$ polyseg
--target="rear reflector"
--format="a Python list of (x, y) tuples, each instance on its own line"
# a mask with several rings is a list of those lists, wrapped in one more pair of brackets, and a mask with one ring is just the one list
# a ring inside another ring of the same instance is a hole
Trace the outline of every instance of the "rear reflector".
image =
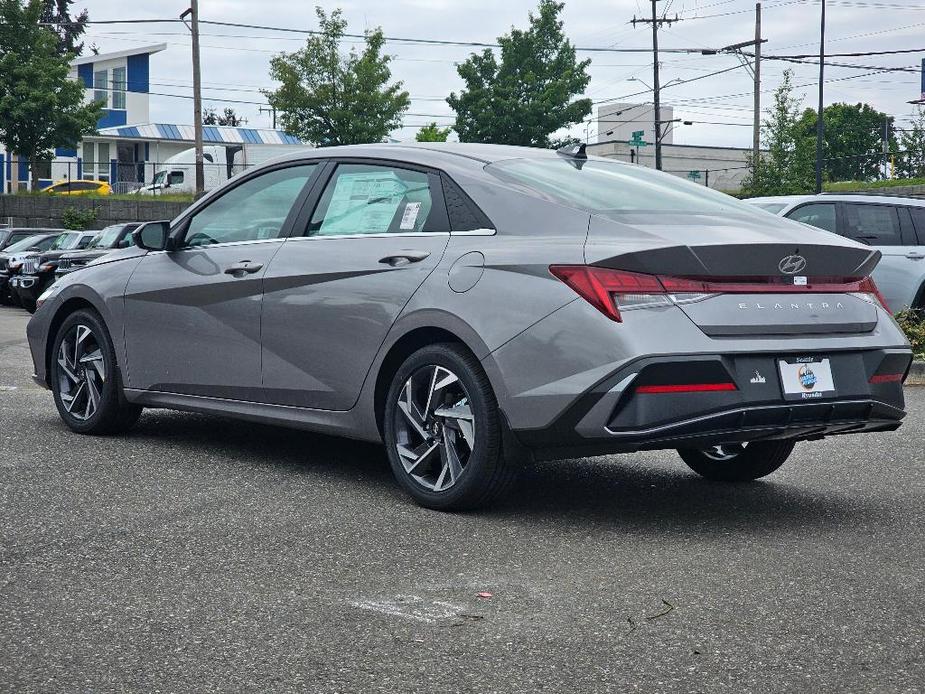
[(654, 394), (672, 393), (734, 391), (738, 389), (733, 382), (723, 382), (721, 383), (677, 384), (663, 385), (645, 385), (639, 386), (635, 389), (637, 393)]
[(808, 277), (804, 283), (795, 283), (794, 278), (781, 276), (692, 278), (652, 275), (591, 266), (554, 265), (549, 267), (550, 272), (605, 315), (617, 322), (622, 322), (621, 309), (665, 306), (696, 301), (719, 294), (783, 294), (854, 293), (871, 297), (890, 310), (871, 277)]
[(898, 373), (896, 374), (877, 374), (872, 376), (869, 381), (870, 384), (879, 384), (886, 383), (901, 382), (904, 374)]

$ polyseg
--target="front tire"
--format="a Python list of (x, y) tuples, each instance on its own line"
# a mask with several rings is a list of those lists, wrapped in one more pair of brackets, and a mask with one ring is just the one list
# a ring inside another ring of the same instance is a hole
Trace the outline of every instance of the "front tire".
[(83, 309), (68, 316), (59, 328), (54, 341), (51, 363), (51, 387), (58, 412), (65, 424), (75, 432), (83, 434), (107, 434), (123, 432), (133, 426), (140, 416), (142, 408), (125, 402), (122, 392), (122, 382), (112, 341), (102, 319), (95, 311)]
[(768, 441), (714, 446), (707, 449), (679, 449), (678, 452), (686, 464), (695, 472), (706, 478), (714, 481), (735, 482), (751, 481), (768, 475), (780, 468), (790, 455), (794, 448), (796, 442), (785, 440)]
[(424, 347), (408, 357), (395, 374), (386, 399), (384, 417), (384, 436), (391, 466), (397, 481), (420, 505), (437, 510), (466, 510), (485, 505), (506, 491), (515, 476), (515, 464), (503, 455), (502, 435), (503, 423), (492, 388), (477, 359), (460, 345), (443, 343)]

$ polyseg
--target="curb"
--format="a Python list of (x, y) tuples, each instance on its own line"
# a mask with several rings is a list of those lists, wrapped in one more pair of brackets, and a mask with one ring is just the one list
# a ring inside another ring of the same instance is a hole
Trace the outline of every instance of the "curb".
[(905, 383), (907, 385), (914, 385), (921, 386), (925, 385), (925, 361), (914, 361), (911, 365), (907, 379)]

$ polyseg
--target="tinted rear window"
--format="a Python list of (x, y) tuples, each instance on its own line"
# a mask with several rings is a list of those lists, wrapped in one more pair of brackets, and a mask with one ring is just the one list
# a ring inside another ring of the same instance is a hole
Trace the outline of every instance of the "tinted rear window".
[(901, 245), (901, 230), (896, 208), (890, 205), (882, 205), (851, 203), (845, 203), (845, 216), (846, 236), (873, 246)]
[(563, 157), (507, 160), (487, 165), (486, 170), (501, 179), (528, 187), (546, 198), (592, 212), (643, 211), (719, 214), (744, 214), (766, 218), (762, 212), (750, 205), (724, 194), (668, 174), (635, 165), (596, 160), (577, 161)]

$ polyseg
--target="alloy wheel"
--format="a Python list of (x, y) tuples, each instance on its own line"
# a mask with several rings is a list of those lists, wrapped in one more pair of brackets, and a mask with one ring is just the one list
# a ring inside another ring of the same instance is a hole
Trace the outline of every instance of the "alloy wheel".
[(476, 425), (467, 390), (457, 375), (445, 367), (427, 364), (413, 372), (399, 392), (395, 415), (396, 448), (405, 472), (420, 485), (433, 492), (443, 492), (457, 484), (464, 473), (475, 446)]
[(725, 444), (712, 446), (701, 451), (708, 458), (712, 460), (722, 462), (734, 460), (744, 451), (746, 444), (742, 443), (735, 444)]
[(58, 393), (65, 409), (70, 416), (78, 420), (85, 421), (91, 418), (99, 409), (104, 385), (107, 377), (105, 364), (100, 343), (90, 327), (78, 323), (70, 328), (60, 344), (57, 357), (58, 373)]

